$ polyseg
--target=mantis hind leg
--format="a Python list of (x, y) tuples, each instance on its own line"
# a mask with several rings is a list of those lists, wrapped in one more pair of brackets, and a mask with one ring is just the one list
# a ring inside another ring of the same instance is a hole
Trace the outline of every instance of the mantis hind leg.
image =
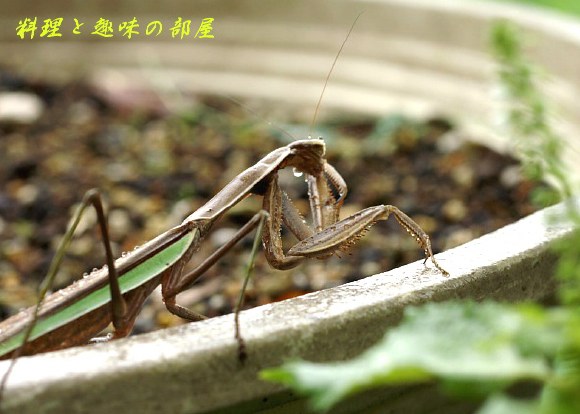
[(128, 305), (121, 293), (111, 248), (106, 216), (99, 191), (94, 188), (85, 193), (84, 197), (59, 245), (48, 271), (40, 286), (36, 305), (31, 318), (25, 329), (22, 344), (12, 355), (11, 363), (0, 383), (0, 401), (7, 380), (18, 358), (24, 351), (38, 319), (39, 312), (45, 297), (52, 286), (67, 249), (87, 207), (92, 206), (95, 210), (101, 231), (103, 244), (105, 249), (108, 271), (111, 296), (111, 307), (112, 321), (116, 331), (122, 333), (130, 330), (133, 320), (127, 317), (128, 311)]
[(128, 317), (128, 305), (121, 292), (118, 280), (118, 275), (114, 263), (114, 258), (112, 253), (107, 221), (100, 193), (97, 189), (91, 189), (85, 193), (80, 205), (75, 213), (51, 263), (47, 275), (42, 282), (39, 292), (38, 299), (33, 318), (27, 331), (23, 343), (26, 343), (29, 335), (36, 321), (37, 315), (43, 300), (47, 293), (51, 288), (67, 249), (86, 209), (91, 205), (95, 210), (101, 232), (103, 245), (105, 250), (109, 279), (109, 283), (111, 296), (111, 308), (112, 322), (115, 329), (121, 332), (131, 328), (126, 325), (131, 324)]
[(234, 317), (235, 319), (235, 337), (238, 343), (238, 360), (243, 363), (247, 357), (245, 342), (241, 334), (239, 315), (244, 301), (246, 289), (253, 269), (255, 258), (262, 235), (262, 230), (264, 226), (264, 222), (267, 218), (267, 214), (261, 214), (259, 220), (257, 229), (252, 248), (246, 269), (245, 276), (238, 300), (236, 305)]
[(246, 358), (245, 349), (245, 345), (240, 332), (239, 315), (248, 282), (261, 236), (264, 222), (268, 219), (269, 215), (266, 211), (262, 210), (252, 217), (242, 228), (237, 231), (231, 239), (221, 246), (211, 255), (207, 258), (194, 269), (186, 274), (174, 279), (182, 270), (189, 257), (185, 257), (175, 268), (170, 270), (167, 275), (164, 275), (162, 285), (162, 292), (165, 304), (168, 310), (172, 313), (184, 319), (192, 321), (198, 321), (206, 318), (206, 317), (176, 303), (176, 295), (188, 288), (235, 245), (254, 229), (258, 228), (254, 241), (252, 252), (246, 270), (245, 278), (240, 293), (235, 310), (235, 326), (236, 332), (235, 336), (238, 343), (238, 355), (241, 362)]

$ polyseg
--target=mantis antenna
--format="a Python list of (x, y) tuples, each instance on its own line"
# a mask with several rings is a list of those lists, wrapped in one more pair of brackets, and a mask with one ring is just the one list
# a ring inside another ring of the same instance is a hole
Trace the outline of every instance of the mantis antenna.
[(316, 105), (312, 120), (310, 126), (310, 136), (312, 135), (314, 127), (316, 123), (317, 118), (323, 97), (329, 81), (339, 57), (358, 20), (365, 11), (361, 11), (355, 19), (352, 24), (335, 57), (331, 67), (326, 77), (321, 94)]
[[(361, 11), (350, 26), (349, 30), (338, 51), (334, 59), (330, 69), (325, 79), (322, 90), (316, 105), (312, 120), (309, 127), (309, 137), (313, 136), (312, 135), (324, 94), (338, 59), (342, 52), (346, 43), (352, 32), (358, 20), (365, 11)], [(288, 137), (293, 141), (298, 139), (283, 128), (276, 124), (264, 118), (251, 108), (232, 96), (228, 95), (220, 94), (222, 96), (238, 105), (251, 113), (260, 120), (270, 126), (273, 127), (284, 135)]]

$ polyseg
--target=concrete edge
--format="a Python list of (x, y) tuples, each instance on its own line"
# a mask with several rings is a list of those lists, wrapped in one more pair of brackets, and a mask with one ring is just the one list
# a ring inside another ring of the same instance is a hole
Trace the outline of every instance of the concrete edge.
[[(561, 214), (564, 208), (560, 205), (536, 213), (515, 223), (437, 256), (442, 265), (452, 274), (446, 279), (431, 267), (417, 262), (355, 282), (285, 301), (255, 308), (242, 313), (241, 321), (250, 359), (243, 367), (237, 362), (231, 315), (104, 344), (71, 349), (19, 360), (9, 381), (3, 405), (3, 413), (124, 413), (128, 411), (143, 413), (203, 413), (243, 404), (239, 411), (253, 412), (273, 404), (267, 399), (280, 391), (279, 387), (262, 382), (256, 377), (259, 370), (299, 357), (314, 360), (336, 360), (354, 356), (378, 340), (388, 327), (396, 323), (407, 305), (458, 298), (493, 299), (513, 301), (542, 298), (553, 292), (555, 283), (551, 275), (556, 260), (549, 247), (572, 232), (572, 225), (547, 220), (548, 216)], [(8, 362), (1, 362), (0, 373), (5, 371)]]

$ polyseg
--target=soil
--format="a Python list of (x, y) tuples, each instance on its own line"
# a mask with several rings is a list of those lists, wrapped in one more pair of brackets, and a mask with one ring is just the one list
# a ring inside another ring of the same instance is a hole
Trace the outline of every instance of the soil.
[[(98, 89), (81, 82), (57, 86), (19, 76), (0, 69), (0, 95), (17, 91), (40, 101), (42, 109), (37, 118), (23, 122), (0, 118), (0, 303), (4, 317), (34, 303), (36, 288), (45, 274), (68, 222), (85, 191), (97, 187), (106, 201), (115, 254), (128, 251), (177, 224), (226, 185), (234, 177), (270, 151), (289, 142), (291, 138), (253, 118), (243, 107), (224, 99), (198, 97), (186, 113), (175, 114), (125, 103), (121, 105), (104, 98)], [(537, 185), (520, 177), (517, 159), (460, 139), (449, 122), (438, 118), (421, 122), (391, 113), (380, 119), (345, 118), (318, 126), (324, 134), (328, 161), (342, 174), (350, 189), (341, 217), (376, 204), (393, 204), (417, 221), (431, 237), (435, 253), (446, 250), (501, 227), (535, 211), (529, 196)], [(271, 270), (261, 253), (257, 257), (252, 281), (246, 295), (246, 307), (269, 303), (366, 277), (423, 258), (423, 251), (394, 220), (376, 225), (347, 255), (341, 254), (324, 261), (312, 259), (290, 271)], [(230, 312), (238, 294), (254, 236), (250, 235), (211, 269), (193, 288), (179, 296), (178, 302), (210, 317)], [(62, 288), (105, 261), (93, 212), (88, 213), (68, 251), (53, 289)], [(261, 198), (253, 195), (239, 205), (218, 222), (193, 259), (191, 267), (210, 254), (261, 208)], [(183, 322), (166, 311), (157, 292), (147, 303), (134, 330), (141, 332)], [(309, 209), (304, 178), (285, 170), (280, 183), (307, 218)], [(284, 231), (286, 248), (295, 241)], [(284, 128), (296, 131), (296, 125), (288, 124)]]

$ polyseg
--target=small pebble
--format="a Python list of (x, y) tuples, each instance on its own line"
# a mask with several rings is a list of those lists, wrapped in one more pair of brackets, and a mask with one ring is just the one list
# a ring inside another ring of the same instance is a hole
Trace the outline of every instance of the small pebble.
[(462, 229), (458, 229), (454, 231), (448, 236), (443, 250), (447, 250), (461, 245), (466, 243), (471, 240), (473, 240), (476, 236), (472, 230), (468, 228), (464, 228)]
[(454, 222), (459, 222), (465, 219), (468, 213), (468, 210), (463, 200), (457, 199), (456, 198), (448, 201), (443, 205), (442, 211), (444, 215), (449, 221)]
[(453, 179), (456, 183), (462, 187), (467, 188), (473, 185), (474, 181), (474, 172), (472, 167), (468, 165), (465, 164), (456, 166), (452, 171), (451, 175)]
[(44, 104), (38, 96), (31, 93), (23, 92), (0, 92), (0, 122), (11, 122), (23, 124), (31, 124), (40, 118), (44, 110)]
[(25, 205), (32, 204), (37, 198), (39, 194), (39, 188), (32, 184), (26, 184), (19, 187), (15, 195), (19, 202)]
[(209, 298), (208, 303), (209, 301), (209, 306), (213, 309), (221, 309), (225, 307), (227, 303), (227, 301), (224, 295), (220, 294), (214, 294)]
[(129, 214), (126, 210), (122, 209), (115, 209), (108, 212), (108, 223), (110, 231), (110, 237), (113, 239), (119, 239), (131, 231), (132, 227), (131, 219)]
[(212, 246), (216, 247), (216, 248), (224, 244), (230, 240), (236, 234), (237, 230), (234, 228), (223, 228), (216, 230), (211, 233), (210, 238)]
[(501, 184), (505, 187), (510, 188), (514, 187), (521, 182), (523, 178), (522, 175), (521, 168), (518, 164), (513, 166), (510, 166), (506, 168), (501, 172), (500, 179)]

